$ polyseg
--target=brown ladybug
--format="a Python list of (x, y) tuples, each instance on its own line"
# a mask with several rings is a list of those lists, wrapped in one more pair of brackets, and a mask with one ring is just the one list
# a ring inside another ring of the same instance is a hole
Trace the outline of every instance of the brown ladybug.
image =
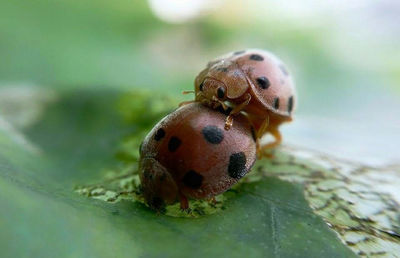
[[(294, 110), (296, 100), (294, 84), (290, 75), (281, 60), (280, 60), (272, 54), (263, 50), (252, 49), (248, 50), (233, 52), (208, 63), (207, 67), (199, 73), (195, 80), (195, 92), (196, 96), (195, 100), (214, 108), (221, 106), (225, 108), (229, 106), (233, 108), (226, 120), (225, 129), (229, 130), (232, 125), (233, 120), (233, 116), (241, 112), (246, 113), (251, 123), (254, 127), (256, 131), (257, 145), (257, 152), (261, 153), (263, 149), (267, 149), (277, 146), (281, 141), (281, 135), (278, 128), (283, 122), (287, 122), (292, 120), (292, 114)], [(275, 141), (260, 148), (257, 141), (266, 133), (270, 133), (274, 136)]]
[(226, 115), (219, 111), (204, 106), (199, 103), (193, 103), (184, 106), (168, 115), (157, 124), (145, 138), (140, 148), (139, 171), (143, 194), (146, 201), (151, 208), (158, 210), (162, 209), (166, 204), (172, 204), (180, 200), (182, 209), (189, 209), (188, 198), (199, 199), (210, 199), (215, 196), (226, 191), (250, 170), (256, 159), (256, 145), (248, 119), (242, 115), (236, 117), (235, 123), (229, 131), (224, 130)]

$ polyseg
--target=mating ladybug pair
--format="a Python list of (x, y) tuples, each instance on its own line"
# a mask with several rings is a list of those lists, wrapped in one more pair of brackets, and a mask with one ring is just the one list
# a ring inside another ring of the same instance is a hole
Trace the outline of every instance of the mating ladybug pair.
[[(180, 201), (182, 209), (189, 209), (188, 198), (201, 199), (209, 199), (227, 190), (250, 170), (257, 156), (262, 157), (267, 149), (277, 146), (281, 141), (281, 135), (278, 128), (283, 122), (291, 121), (295, 103), (295, 93), (293, 81), (283, 63), (271, 53), (261, 50), (245, 50), (231, 53), (208, 63), (207, 67), (195, 78), (195, 100), (182, 103), (180, 108), (167, 116), (154, 127), (144, 140), (140, 149), (140, 176), (144, 197), (149, 206), (158, 210), (166, 205)], [(260, 140), (268, 132), (276, 139), (271, 143), (261, 146)]]

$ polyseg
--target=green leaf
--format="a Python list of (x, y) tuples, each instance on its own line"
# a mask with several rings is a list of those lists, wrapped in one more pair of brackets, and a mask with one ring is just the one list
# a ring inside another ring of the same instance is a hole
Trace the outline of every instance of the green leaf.
[[(22, 101), (9, 101), (8, 108), (0, 105), (2, 118), (0, 125), (0, 215), (0, 246), (3, 256), (10, 257), (38, 256), (43, 257), (113, 257), (162, 256), (175, 257), (192, 256), (196, 257), (229, 255), (233, 257), (351, 257), (355, 255), (346, 245), (347, 233), (367, 234), (381, 240), (377, 245), (383, 247), (385, 254), (394, 254), (400, 244), (395, 234), (397, 222), (393, 221), (391, 235), (388, 227), (379, 227), (379, 221), (372, 228), (365, 218), (335, 218), (333, 210), (320, 209), (315, 205), (326, 203), (339, 203), (322, 189), (342, 182), (335, 175), (347, 170), (335, 165), (337, 171), (333, 172), (321, 162), (327, 160), (313, 155), (306, 157), (308, 152), (286, 147), (274, 153), (275, 159), (259, 161), (250, 174), (238, 185), (218, 198), (219, 202), (215, 207), (205, 202), (192, 202), (195, 206), (204, 208), (202, 212), (195, 211), (191, 214), (185, 214), (177, 210), (170, 210), (165, 214), (157, 214), (143, 204), (136, 190), (138, 182), (135, 178), (138, 145), (151, 126), (178, 104), (173, 99), (152, 93), (139, 92), (127, 93), (108, 91), (87, 91), (56, 93), (45, 91), (30, 92), (25, 102), (35, 116), (27, 118), (28, 122), (9, 123), (27, 111), (22, 108), (17, 112), (9, 107), (19, 105)], [(355, 252), (373, 253), (380, 248), (369, 248), (347, 240), (348, 245)], [(387, 195), (385, 200), (376, 201), (381, 204), (381, 214), (385, 214), (391, 199)], [(390, 218), (399, 214), (398, 208), (391, 206)], [(343, 214), (352, 214), (351, 206), (343, 202), (339, 208), (351, 207)], [(78, 194), (76, 190), (92, 197)], [(331, 184), (329, 180), (336, 180), (336, 184)]]

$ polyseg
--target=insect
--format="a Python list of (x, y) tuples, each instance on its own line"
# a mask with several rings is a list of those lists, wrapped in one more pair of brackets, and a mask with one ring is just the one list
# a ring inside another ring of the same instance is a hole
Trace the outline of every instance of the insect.
[(256, 146), (249, 121), (243, 116), (237, 116), (235, 123), (229, 131), (224, 130), (226, 115), (217, 110), (211, 109), (199, 103), (193, 103), (184, 106), (169, 114), (156, 125), (145, 138), (140, 148), (139, 171), (143, 194), (146, 201), (151, 208), (159, 210), (167, 204), (172, 204), (179, 201), (182, 209), (189, 209), (188, 198), (199, 199), (210, 199), (215, 196), (226, 191), (250, 170), (256, 159)]
[[(282, 123), (292, 121), (292, 115), (295, 108), (296, 99), (295, 88), (292, 78), (282, 61), (267, 51), (255, 49), (240, 51), (230, 53), (208, 63), (207, 67), (199, 73), (195, 80), (195, 92), (196, 96), (194, 101), (202, 103), (213, 108), (217, 108), (221, 106), (225, 109), (229, 106), (232, 110), (226, 119), (225, 128), (227, 131), (231, 128), (233, 121), (233, 117), (240, 113), (245, 113), (256, 131), (257, 145), (257, 153), (261, 154), (264, 150), (275, 147), (280, 144), (282, 138), (278, 128)], [(270, 133), (275, 138), (273, 142), (260, 147), (259, 140), (265, 133)], [(183, 105), (191, 101), (182, 103)]]

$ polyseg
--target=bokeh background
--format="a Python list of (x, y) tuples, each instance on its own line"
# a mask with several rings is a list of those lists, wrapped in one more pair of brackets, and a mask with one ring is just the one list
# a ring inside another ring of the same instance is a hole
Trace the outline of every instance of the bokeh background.
[(324, 1), (311, 0), (293, 1), (254, 0), (250, 1), (230, 0), (151, 0), (147, 1), (101, 0), (94, 1), (86, 0), (53, 1), (45, 0), (21, 0), (11, 1), (1, 0), (0, 5), (0, 101), (5, 102), (19, 87), (30, 88), (44, 88), (60, 91), (73, 91), (79, 89), (107, 89), (129, 91), (146, 89), (176, 96), (183, 101), (192, 97), (179, 95), (182, 90), (192, 89), (194, 77), (210, 59), (230, 51), (252, 48), (268, 49), (278, 55), (287, 65), (295, 76), (299, 99), (296, 119), (293, 123), (283, 126), (284, 139), (285, 143), (318, 150), (335, 156), (358, 161), (373, 165), (384, 165), (399, 162), (398, 146), (400, 141), (400, 5), (398, 1), (347, 0)]

